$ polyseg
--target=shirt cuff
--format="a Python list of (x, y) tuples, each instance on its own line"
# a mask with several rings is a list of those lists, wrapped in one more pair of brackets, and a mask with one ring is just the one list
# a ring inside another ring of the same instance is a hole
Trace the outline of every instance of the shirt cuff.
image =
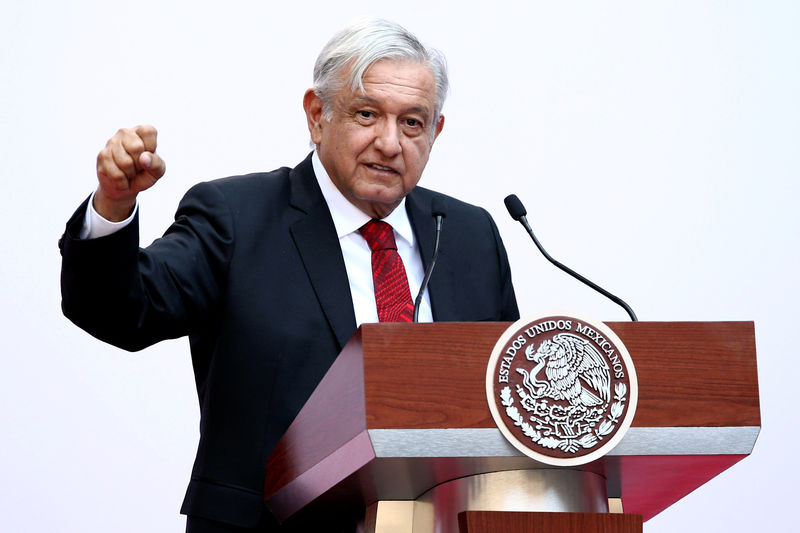
[(113, 222), (106, 219), (99, 214), (93, 207), (93, 200), (95, 195), (94, 191), (89, 199), (82, 227), (79, 236), (82, 239), (93, 239), (109, 235), (122, 229), (132, 222), (138, 210), (138, 197), (130, 216), (124, 220), (119, 222)]

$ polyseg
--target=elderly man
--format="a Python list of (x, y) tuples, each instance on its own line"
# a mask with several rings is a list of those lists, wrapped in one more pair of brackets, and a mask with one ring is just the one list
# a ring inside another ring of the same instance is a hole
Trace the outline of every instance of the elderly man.
[[(119, 130), (99, 154), (97, 163), (98, 189), (73, 215), (61, 240), (63, 313), (97, 338), (129, 350), (138, 350), (166, 338), (189, 337), (201, 413), (199, 447), (181, 513), (188, 514), (187, 531), (270, 531), (279, 529), (262, 503), (266, 459), (359, 323), (411, 319), (411, 294), (416, 294), (433, 251), (434, 223), (430, 210), (436, 196), (447, 216), (437, 264), (421, 306), (421, 321), (507, 321), (519, 318), (506, 255), (494, 223), (484, 210), (416, 186), (445, 120), (440, 111), (448, 88), (444, 60), (397, 24), (374, 19), (353, 25), (333, 37), (320, 54), (314, 70), (314, 88), (306, 91), (303, 102), (314, 151), (296, 167), (196, 184), (181, 201), (174, 222), (163, 237), (145, 249), (138, 248), (136, 194), (152, 186), (165, 172), (165, 165), (156, 152), (156, 130), (150, 126)], [(334, 530), (328, 516), (325, 530)]]

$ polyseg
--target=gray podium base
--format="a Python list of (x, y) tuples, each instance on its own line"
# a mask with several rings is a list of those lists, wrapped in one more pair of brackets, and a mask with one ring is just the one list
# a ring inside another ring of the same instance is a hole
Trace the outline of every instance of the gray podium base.
[(592, 472), (563, 469), (540, 469), (497, 472), (464, 477), (443, 483), (431, 489), (416, 500), (408, 501), (380, 501), (367, 508), (362, 531), (366, 533), (459, 533), (458, 514), (463, 511), (561, 512), (605, 513), (609, 512), (605, 478)]

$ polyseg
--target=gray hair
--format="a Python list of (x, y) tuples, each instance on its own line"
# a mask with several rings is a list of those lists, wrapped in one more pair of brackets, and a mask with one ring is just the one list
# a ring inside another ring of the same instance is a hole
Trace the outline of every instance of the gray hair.
[[(364, 91), (362, 79), (366, 70), (374, 63), (384, 59), (414, 61), (428, 66), (433, 73), (436, 89), (436, 98), (434, 110), (434, 122), (431, 126), (432, 137), (447, 94), (449, 85), (445, 58), (439, 51), (426, 47), (412, 34), (398, 24), (384, 19), (360, 19), (333, 36), (320, 53), (314, 66), (314, 91), (322, 102), (324, 118), (330, 120), (332, 115), (333, 99), (345, 82), (354, 91)], [(349, 76), (347, 80), (343, 80), (343, 75), (349, 68)]]

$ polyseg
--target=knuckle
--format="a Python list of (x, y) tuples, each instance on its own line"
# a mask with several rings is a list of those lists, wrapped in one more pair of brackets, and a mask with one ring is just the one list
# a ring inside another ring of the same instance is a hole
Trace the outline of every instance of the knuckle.
[(105, 168), (104, 168), (102, 173), (108, 182), (112, 182), (117, 181), (121, 179), (125, 179), (125, 175), (118, 167), (114, 166), (110, 166)]
[(145, 149), (152, 152), (155, 151), (157, 144), (157, 131), (155, 127), (147, 125), (137, 127), (137, 132), (138, 136), (142, 141)]
[(137, 135), (137, 136), (127, 139), (125, 143), (124, 142), (124, 147), (128, 153), (135, 153), (137, 154), (143, 152), (145, 149), (145, 144), (143, 140)]
[(135, 171), (135, 165), (133, 159), (128, 156), (123, 156), (117, 163), (117, 165), (122, 172), (126, 174), (130, 172)]
[(98, 166), (103, 165), (111, 158), (111, 151), (108, 145), (98, 152), (97, 158), (97, 162)]

